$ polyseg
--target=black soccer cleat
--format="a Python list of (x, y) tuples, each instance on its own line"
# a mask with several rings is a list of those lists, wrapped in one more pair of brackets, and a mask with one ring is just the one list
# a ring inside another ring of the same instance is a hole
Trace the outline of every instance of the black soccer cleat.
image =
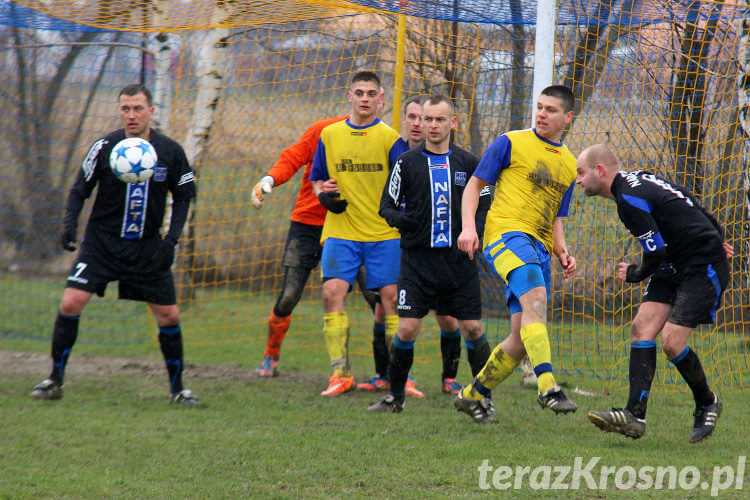
[(559, 386), (554, 386), (543, 393), (538, 393), (537, 401), (543, 409), (548, 408), (557, 414), (563, 414), (577, 411), (577, 404), (567, 397)]
[(694, 415), (694, 424), (690, 436), (690, 443), (696, 443), (710, 436), (713, 432), (723, 408), (722, 402), (715, 396), (714, 403), (706, 406), (697, 406)]
[(402, 412), (405, 405), (404, 399), (398, 399), (391, 394), (387, 394), (381, 401), (368, 406), (368, 411), (379, 413), (398, 413)]
[(613, 408), (612, 411), (592, 411), (588, 412), (587, 416), (590, 421), (601, 430), (608, 432), (616, 432), (633, 439), (637, 439), (643, 436), (645, 432), (646, 420), (635, 417), (628, 409)]
[(464, 399), (461, 392), (459, 392), (454, 400), (454, 406), (456, 410), (468, 414), (477, 424), (499, 423), (499, 422), (495, 415), (495, 409), (492, 400), (485, 397), (477, 401), (473, 400)]
[(51, 379), (45, 379), (44, 381), (36, 385), (31, 392), (31, 396), (33, 399), (44, 400), (58, 400), (62, 398), (63, 394), (63, 385), (56, 381)]

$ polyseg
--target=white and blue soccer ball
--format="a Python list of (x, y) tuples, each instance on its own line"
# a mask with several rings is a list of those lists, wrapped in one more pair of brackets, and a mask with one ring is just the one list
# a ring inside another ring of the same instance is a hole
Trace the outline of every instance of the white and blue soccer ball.
[(128, 183), (135, 183), (142, 182), (150, 178), (154, 174), (154, 170), (157, 164), (157, 155), (155, 150), (149, 142), (139, 137), (131, 137), (118, 142), (113, 148), (110, 155), (110, 166), (114, 174), (121, 180)]

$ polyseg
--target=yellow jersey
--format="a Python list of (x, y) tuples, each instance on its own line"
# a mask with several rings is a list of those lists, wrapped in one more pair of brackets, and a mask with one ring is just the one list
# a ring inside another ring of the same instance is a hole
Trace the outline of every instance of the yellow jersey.
[(520, 231), (529, 234), (542, 242), (551, 254), (553, 246), (553, 224), (555, 218), (567, 216), (569, 205), (577, 175), (575, 156), (561, 143), (554, 143), (537, 135), (534, 129), (507, 132), (496, 139), (486, 151), (473, 175), (491, 184), (496, 184), (494, 198), (487, 216), (483, 241), (486, 246), (496, 242), (505, 232)]
[(363, 242), (374, 242), (400, 238), (398, 230), (389, 226), (378, 213), (380, 201), (390, 168), (405, 149), (399, 133), (378, 119), (369, 125), (361, 127), (353, 126), (348, 119), (328, 126), (322, 130), (310, 175), (311, 181), (335, 179), (341, 198), (347, 200), (348, 204), (345, 211), (340, 214), (327, 212), (321, 237), (321, 243), (330, 237)]

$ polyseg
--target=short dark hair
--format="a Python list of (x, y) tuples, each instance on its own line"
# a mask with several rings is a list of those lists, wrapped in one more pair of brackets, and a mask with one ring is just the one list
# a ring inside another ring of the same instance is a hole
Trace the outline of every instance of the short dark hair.
[(547, 87), (542, 90), (541, 94), (557, 98), (561, 101), (562, 106), (566, 113), (574, 110), (575, 98), (572, 90), (565, 86), (561, 85), (553, 85)]
[(455, 112), (454, 111), (454, 105), (450, 98), (444, 95), (440, 94), (431, 95), (425, 102), (432, 106), (440, 104), (442, 102), (448, 103), (451, 113)]
[(360, 81), (373, 82), (379, 87), (381, 86), (381, 82), (378, 76), (374, 72), (370, 71), (359, 71), (353, 75), (351, 82), (352, 85)]
[(416, 104), (420, 106), (421, 107), (427, 99), (427, 97), (423, 95), (419, 95), (412, 97), (405, 102), (403, 108), (403, 113), (405, 114), (407, 109), (410, 104)]
[(122, 88), (118, 95), (118, 100), (122, 95), (133, 96), (140, 94), (143, 94), (146, 98), (149, 106), (153, 106), (153, 102), (152, 95), (148, 88), (141, 84), (137, 83), (133, 84), (129, 84)]

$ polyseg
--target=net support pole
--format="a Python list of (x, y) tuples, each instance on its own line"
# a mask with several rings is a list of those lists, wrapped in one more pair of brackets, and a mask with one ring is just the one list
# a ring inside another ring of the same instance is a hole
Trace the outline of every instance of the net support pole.
[(400, 129), (401, 105), (402, 99), (404, 71), (405, 46), (406, 30), (406, 16), (403, 14), (398, 14), (397, 35), (396, 59), (394, 77), (394, 85), (392, 127), (399, 132)]
[[(742, 286), (746, 289), (750, 284), (750, 158), (750, 48), (748, 44), (750, 40), (750, 18), (746, 17), (741, 20), (739, 63), (740, 69), (738, 76), (739, 123), (741, 132), (743, 176), (742, 187), (744, 205), (742, 227), (743, 234), (740, 254), (743, 260), (740, 270), (744, 271)], [(750, 1), (744, 0), (743, 5), (750, 5)]]
[[(532, 110), (535, 105), (542, 90), (553, 83), (555, 31), (556, 27), (557, 0), (537, 0), (537, 10), (534, 67), (533, 83), (532, 106)], [(533, 127), (534, 113), (532, 112), (531, 120)]]

